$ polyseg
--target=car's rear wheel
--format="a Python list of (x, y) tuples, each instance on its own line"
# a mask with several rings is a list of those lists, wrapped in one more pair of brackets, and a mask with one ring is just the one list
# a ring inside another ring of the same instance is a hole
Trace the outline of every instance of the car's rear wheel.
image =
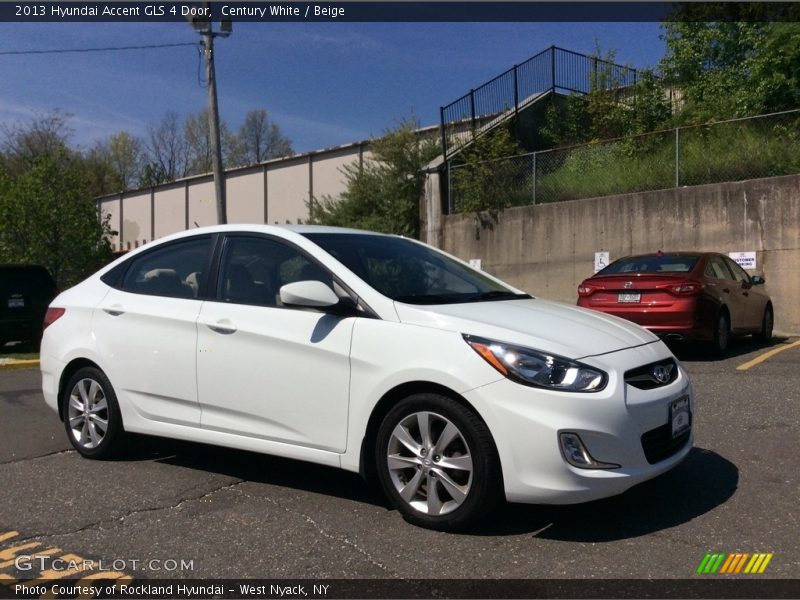
[(108, 379), (102, 371), (94, 367), (86, 367), (78, 370), (69, 380), (62, 393), (62, 400), (64, 423), (67, 434), (72, 445), (83, 456), (97, 459), (110, 457), (119, 450), (124, 438), (124, 430), (115, 392)]
[(421, 526), (441, 530), (451, 530), (462, 528), (488, 512), (500, 497), (502, 486), (496, 449), (488, 428), (473, 412), (452, 399), (438, 394), (424, 393), (408, 397), (393, 408), (384, 419), (378, 432), (375, 452), (378, 475), (385, 492), (407, 521)]
[(721, 310), (717, 317), (714, 331), (713, 344), (713, 350), (718, 354), (723, 354), (728, 348), (730, 337), (730, 322), (728, 314), (726, 310)]
[(760, 341), (767, 342), (771, 340), (773, 334), (774, 320), (774, 315), (772, 306), (768, 304), (765, 309), (762, 319), (762, 327), (760, 332), (756, 336)]

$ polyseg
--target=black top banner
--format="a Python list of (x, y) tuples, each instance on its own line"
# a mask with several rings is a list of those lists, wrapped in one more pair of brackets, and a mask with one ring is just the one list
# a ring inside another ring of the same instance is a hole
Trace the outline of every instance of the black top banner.
[(800, 21), (800, 4), (792, 2), (749, 3), (745, 2), (706, 3), (694, 2), (677, 3), (663, 2), (501, 2), (479, 1), (390, 2), (374, 1), (310, 2), (279, 2), (98, 2), (0, 2), (0, 22), (157, 22), (195, 20), (199, 23), (204, 21), (275, 22), (504, 22), (641, 22), (677, 21)]

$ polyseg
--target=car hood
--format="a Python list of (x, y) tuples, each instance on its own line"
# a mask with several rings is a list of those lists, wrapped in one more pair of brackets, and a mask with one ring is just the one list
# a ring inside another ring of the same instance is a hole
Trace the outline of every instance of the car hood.
[(396, 311), (401, 322), (423, 326), (434, 327), (526, 346), (572, 359), (576, 359), (603, 354), (659, 341), (655, 335), (634, 323), (609, 315), (566, 304), (532, 298), (528, 299), (428, 306), (412, 305), (396, 302)]

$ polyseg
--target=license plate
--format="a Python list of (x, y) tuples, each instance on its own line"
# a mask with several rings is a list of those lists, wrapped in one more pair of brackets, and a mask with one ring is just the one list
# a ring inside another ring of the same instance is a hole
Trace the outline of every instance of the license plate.
[(619, 293), (618, 298), (618, 303), (639, 303), (641, 300), (641, 293)]
[(672, 402), (670, 406), (670, 417), (672, 433), (672, 437), (676, 438), (691, 428), (691, 416), (689, 400), (687, 395)]
[(12, 298), (8, 299), (8, 308), (22, 308), (26, 305), (25, 304), (24, 298)]

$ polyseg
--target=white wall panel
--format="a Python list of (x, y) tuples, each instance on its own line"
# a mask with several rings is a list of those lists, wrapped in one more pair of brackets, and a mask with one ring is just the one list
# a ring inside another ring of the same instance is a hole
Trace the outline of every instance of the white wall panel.
[(189, 228), (208, 226), (217, 224), (215, 191), (213, 180), (207, 180), (200, 183), (190, 182), (189, 187)]
[(119, 198), (107, 198), (100, 202), (100, 213), (101, 219), (104, 219), (110, 215), (109, 225), (111, 229), (117, 232), (117, 234), (110, 237), (113, 251), (120, 251), (120, 245), (119, 233), (120, 223), (120, 214)]
[(144, 242), (151, 240), (151, 195), (149, 190), (149, 191), (123, 196), (123, 229), (122, 233), (123, 239), (123, 250), (127, 250), (136, 248)]
[(359, 158), (359, 151), (357, 147), (318, 155), (313, 158), (313, 194), (316, 199), (320, 199), (326, 196), (338, 197), (346, 189), (346, 182), (343, 168), (347, 165), (358, 166)]
[(156, 190), (154, 203), (155, 213), (155, 235), (156, 239), (185, 229), (185, 184), (179, 184), (169, 187), (163, 187)]
[(235, 174), (228, 174), (226, 181), (227, 215), (229, 223), (264, 223), (264, 177), (262, 167), (251, 171), (240, 172)]
[(307, 157), (290, 163), (280, 163), (274, 166), (270, 166), (267, 173), (268, 191), (268, 224), (283, 224), (287, 221), (293, 224), (297, 223), (298, 219), (305, 220), (308, 214), (306, 203), (308, 199), (309, 169)]

